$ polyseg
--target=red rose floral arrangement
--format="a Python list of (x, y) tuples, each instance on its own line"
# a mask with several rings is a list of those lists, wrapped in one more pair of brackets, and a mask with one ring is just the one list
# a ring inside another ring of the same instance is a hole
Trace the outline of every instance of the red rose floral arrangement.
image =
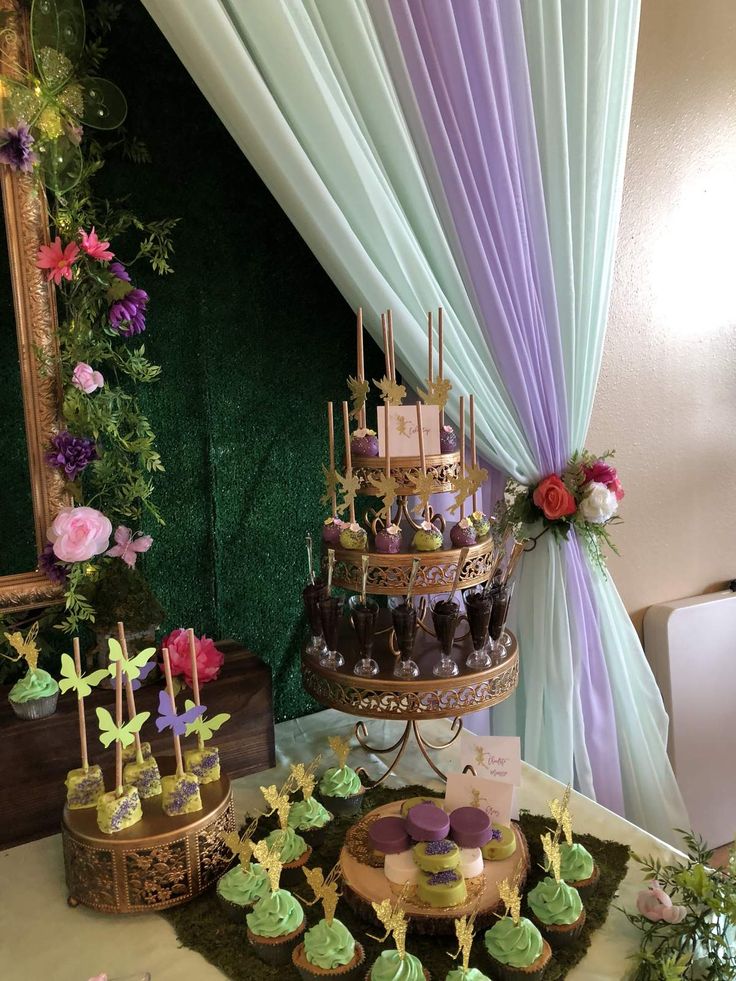
[(511, 532), (516, 538), (528, 538), (535, 541), (548, 531), (565, 540), (573, 529), (579, 534), (596, 564), (603, 570), (605, 566), (602, 552), (603, 544), (616, 551), (608, 530), (610, 523), (618, 521), (618, 506), (625, 494), (616, 469), (610, 462), (613, 452), (597, 456), (586, 452), (574, 455), (562, 473), (546, 475), (535, 485), (527, 486), (510, 479), (506, 486), (504, 496), (496, 511), (498, 533), (502, 535)]

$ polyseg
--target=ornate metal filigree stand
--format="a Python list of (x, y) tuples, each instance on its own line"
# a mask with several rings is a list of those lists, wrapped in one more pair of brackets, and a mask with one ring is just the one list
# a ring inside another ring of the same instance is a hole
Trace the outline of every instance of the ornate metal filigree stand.
[(69, 903), (74, 906), (81, 904), (103, 912), (114, 913), (150, 912), (187, 902), (216, 881), (229, 867), (232, 857), (222, 838), (224, 832), (236, 830), (230, 781), (224, 776), (218, 781), (200, 787), (203, 809), (195, 813), (172, 818), (162, 814), (160, 797), (142, 801), (143, 819), (137, 824), (115, 835), (104, 835), (97, 826), (95, 809), (64, 810), (62, 833)]

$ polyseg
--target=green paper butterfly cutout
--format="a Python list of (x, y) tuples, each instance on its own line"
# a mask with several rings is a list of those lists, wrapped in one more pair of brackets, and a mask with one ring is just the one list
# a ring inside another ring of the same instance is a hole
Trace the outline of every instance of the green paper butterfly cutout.
[[(227, 713), (220, 713), (212, 718), (211, 720), (207, 720), (205, 716), (201, 716), (190, 723), (186, 724), (185, 736), (187, 737), (196, 734), (205, 742), (211, 739), (215, 732), (219, 730), (223, 724), (231, 718), (231, 715)], [(188, 699), (185, 702), (185, 708), (187, 711), (195, 707), (195, 703)]]
[(146, 711), (137, 714), (128, 722), (122, 726), (118, 727), (109, 711), (102, 707), (97, 707), (96, 712), (101, 732), (99, 739), (106, 748), (113, 742), (120, 742), (124, 749), (134, 742), (134, 735), (140, 732), (143, 725), (150, 716), (150, 712)]
[(112, 678), (116, 678), (116, 666), (119, 661), (122, 675), (133, 681), (137, 680), (141, 674), (141, 670), (144, 666), (156, 652), (156, 648), (148, 648), (131, 657), (125, 658), (120, 644), (115, 638), (109, 638), (108, 645), (110, 665), (109, 673)]
[(102, 669), (94, 671), (88, 675), (77, 674), (73, 658), (64, 652), (61, 656), (61, 673), (62, 677), (59, 682), (59, 688), (63, 694), (71, 690), (76, 692), (79, 699), (85, 698), (91, 694), (92, 688), (101, 682), (108, 674), (108, 670)]

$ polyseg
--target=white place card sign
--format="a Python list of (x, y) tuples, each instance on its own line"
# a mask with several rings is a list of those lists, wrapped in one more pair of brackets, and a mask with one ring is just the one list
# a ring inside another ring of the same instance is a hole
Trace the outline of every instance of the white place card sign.
[[(414, 405), (401, 405), (397, 406), (389, 406), (389, 444), (391, 457), (419, 457), (420, 453), (416, 409)], [(440, 455), (440, 443), (439, 406), (422, 405), (422, 422), (425, 456)], [(379, 449), (379, 456), (385, 456), (385, 434), (384, 422), (385, 406), (377, 406), (377, 418)]]
[(507, 826), (511, 819), (512, 798), (514, 789), (512, 784), (481, 778), (471, 774), (449, 773), (447, 779), (445, 798), (446, 809), (450, 812), (458, 807), (471, 806), (480, 808), (486, 812), (493, 823)]
[(461, 735), (460, 762), (461, 771), (468, 765), (472, 766), (477, 776), (509, 783), (517, 786), (521, 786), (521, 753), (519, 737), (493, 736), (480, 736), (464, 730)]

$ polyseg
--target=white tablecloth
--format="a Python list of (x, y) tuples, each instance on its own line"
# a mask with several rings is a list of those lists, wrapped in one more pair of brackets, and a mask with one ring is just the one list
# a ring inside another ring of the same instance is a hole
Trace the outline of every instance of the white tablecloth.
[[(179, 947), (172, 927), (158, 914), (115, 917), (67, 906), (60, 836), (56, 835), (0, 853), (0, 907), (3, 916), (0, 931), (0, 975), (4, 981), (82, 981), (103, 970), (113, 978), (145, 970), (151, 973), (152, 981), (221, 981), (223, 975), (195, 952)], [(257, 787), (265, 782), (279, 782), (289, 762), (309, 760), (326, 749), (326, 735), (351, 732), (355, 719), (331, 710), (276, 726), (277, 768), (233, 781), (237, 817), (263, 803)], [(637, 933), (617, 910), (612, 909), (605, 925), (595, 936), (586, 959), (568, 976), (569, 981), (618, 981), (626, 975), (626, 958), (637, 946)], [(628, 844), (639, 854), (652, 854), (669, 861), (677, 854), (672, 848), (586, 798), (574, 794), (572, 808), (575, 829)], [(537, 813), (546, 813), (548, 800), (561, 794), (561, 785), (536, 769), (525, 765), (519, 805)], [(392, 787), (418, 782), (438, 790), (442, 788), (413, 745), (389, 781)], [(642, 883), (636, 865), (632, 860), (617, 902), (631, 909)], [(367, 725), (373, 745), (385, 745), (396, 739), (397, 723), (372, 722)], [(428, 739), (439, 742), (447, 731), (447, 722), (426, 722), (422, 728)], [(441, 760), (447, 766), (451, 750), (447, 750)], [(352, 762), (356, 766), (362, 751), (356, 751)]]

